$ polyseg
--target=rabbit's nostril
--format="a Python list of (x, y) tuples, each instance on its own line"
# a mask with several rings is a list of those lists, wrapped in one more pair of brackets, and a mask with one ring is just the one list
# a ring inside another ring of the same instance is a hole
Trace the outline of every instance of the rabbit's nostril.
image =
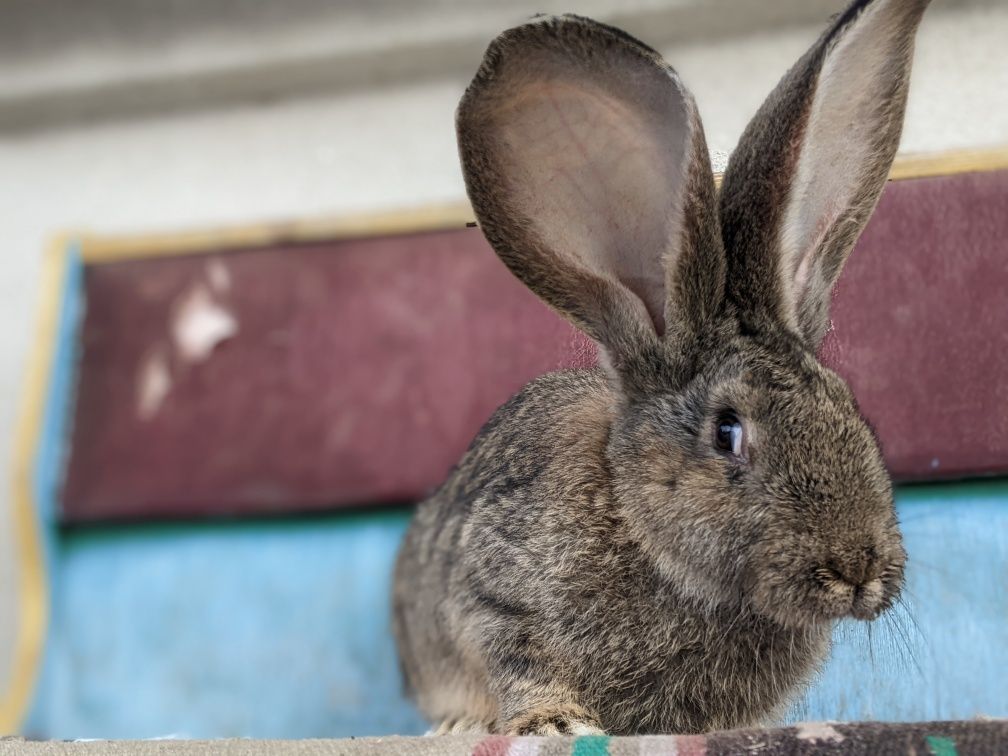
[(836, 574), (836, 578), (855, 587), (860, 587), (880, 576), (880, 565), (877, 548), (873, 545), (851, 548), (831, 559), (826, 566)]
[(841, 579), (858, 588), (866, 582), (868, 575), (867, 562), (863, 561), (857, 561), (852, 563), (846, 564), (838, 571)]
[(839, 584), (849, 584), (849, 581), (837, 570), (830, 566), (821, 566), (813, 570), (813, 575), (817, 582), (826, 587), (830, 587)]
[(819, 582), (826, 584), (832, 582), (838, 582), (846, 584), (856, 589), (860, 588), (870, 581), (877, 577), (873, 563), (866, 560), (854, 560), (844, 563), (831, 562), (827, 565), (814, 569), (814, 575)]

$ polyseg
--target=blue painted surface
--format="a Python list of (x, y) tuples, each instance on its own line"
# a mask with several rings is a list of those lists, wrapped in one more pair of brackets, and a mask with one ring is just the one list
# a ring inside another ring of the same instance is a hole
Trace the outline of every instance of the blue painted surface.
[(183, 526), (156, 525), (92, 529), (65, 534), (56, 577), (62, 584), (50, 644), (51, 661), (43, 691), (43, 717), (35, 723), (49, 737), (251, 736), (266, 737), (343, 736), (422, 731), (423, 723), (401, 696), (397, 662), (390, 631), (389, 592), (392, 556), (409, 517), (406, 511), (254, 522), (243, 521)]
[[(244, 736), (279, 737), (339, 736), (421, 732), (425, 726), (402, 697), (389, 625), (389, 581), (394, 551), (409, 516), (400, 511), (297, 519), (83, 529), (62, 535), (54, 578), (58, 584), (50, 657), (35, 720), (36, 732), (53, 737)], [(914, 621), (898, 616), (874, 625), (870, 644), (864, 625), (841, 630), (833, 659), (807, 699), (791, 715), (800, 719), (954, 719), (977, 715), (1008, 716), (1008, 595), (1008, 481), (903, 488), (897, 495), (909, 552), (908, 585)]]

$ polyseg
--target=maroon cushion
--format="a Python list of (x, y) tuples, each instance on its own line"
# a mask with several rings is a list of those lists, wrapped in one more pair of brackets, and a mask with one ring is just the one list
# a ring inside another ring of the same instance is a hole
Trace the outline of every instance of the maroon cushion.
[[(594, 347), (540, 303), (505, 270), (475, 228), (433, 233), (280, 247), (89, 265), (84, 276), (88, 309), (83, 326), (79, 383), (62, 512), (69, 522), (122, 517), (174, 516), (306, 510), (418, 499), (438, 484), (491, 412), (526, 381), (547, 370), (594, 362)], [(849, 380), (866, 414), (878, 430), (890, 468), (898, 479), (916, 480), (1008, 471), (1008, 302), (1008, 171), (893, 182), (887, 189), (838, 286), (833, 311), (835, 329), (824, 344), (823, 357)], [(232, 317), (238, 331), (217, 343), (209, 354), (186, 357), (171, 334), (195, 301), (210, 329)]]

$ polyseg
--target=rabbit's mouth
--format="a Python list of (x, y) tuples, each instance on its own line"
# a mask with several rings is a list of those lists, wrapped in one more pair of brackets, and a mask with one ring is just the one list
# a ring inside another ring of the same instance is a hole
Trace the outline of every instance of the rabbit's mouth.
[(828, 567), (820, 567), (813, 571), (813, 578), (821, 592), (821, 601), (827, 614), (837, 618), (849, 615), (862, 620), (874, 620), (886, 606), (885, 586), (880, 576), (861, 582), (852, 582), (836, 571)]
[(788, 627), (808, 626), (834, 622), (847, 617), (865, 621), (874, 620), (893, 605), (900, 595), (903, 582), (903, 562), (897, 558), (890, 563), (862, 572), (842, 571), (832, 562), (801, 567), (787, 579), (776, 571), (756, 577), (749, 596), (753, 606), (758, 612)]
[(875, 619), (884, 611), (890, 607), (899, 593), (902, 580), (902, 569), (899, 565), (894, 564), (886, 567), (877, 575), (864, 575), (852, 578), (831, 567), (819, 567), (813, 570), (812, 578), (817, 587), (820, 607), (828, 617), (836, 619), (849, 616), (861, 620), (869, 621)]

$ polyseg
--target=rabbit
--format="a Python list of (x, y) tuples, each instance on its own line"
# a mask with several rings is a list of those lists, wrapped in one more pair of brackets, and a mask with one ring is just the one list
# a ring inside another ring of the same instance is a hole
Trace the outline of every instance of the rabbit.
[(858, 0), (839, 16), (780, 82), (743, 133), (717, 189), (695, 100), (659, 53), (618, 29), (579, 16), (538, 17), (495, 38), (458, 108), (456, 123), (463, 178), (481, 230), (501, 260), (523, 284), (598, 344), (599, 367), (552, 372), (531, 382), (492, 415), (440, 489), (420, 504), (401, 544), (393, 575), (392, 618), (406, 689), (438, 732), (480, 732), (512, 735), (690, 733), (767, 724), (779, 718), (828, 657), (832, 627), (843, 617), (870, 621), (892, 606), (901, 593), (906, 559), (889, 478), (877, 439), (843, 380), (816, 360), (817, 350), (828, 328), (830, 291), (882, 192), (901, 135), (915, 31), (929, 0)]

